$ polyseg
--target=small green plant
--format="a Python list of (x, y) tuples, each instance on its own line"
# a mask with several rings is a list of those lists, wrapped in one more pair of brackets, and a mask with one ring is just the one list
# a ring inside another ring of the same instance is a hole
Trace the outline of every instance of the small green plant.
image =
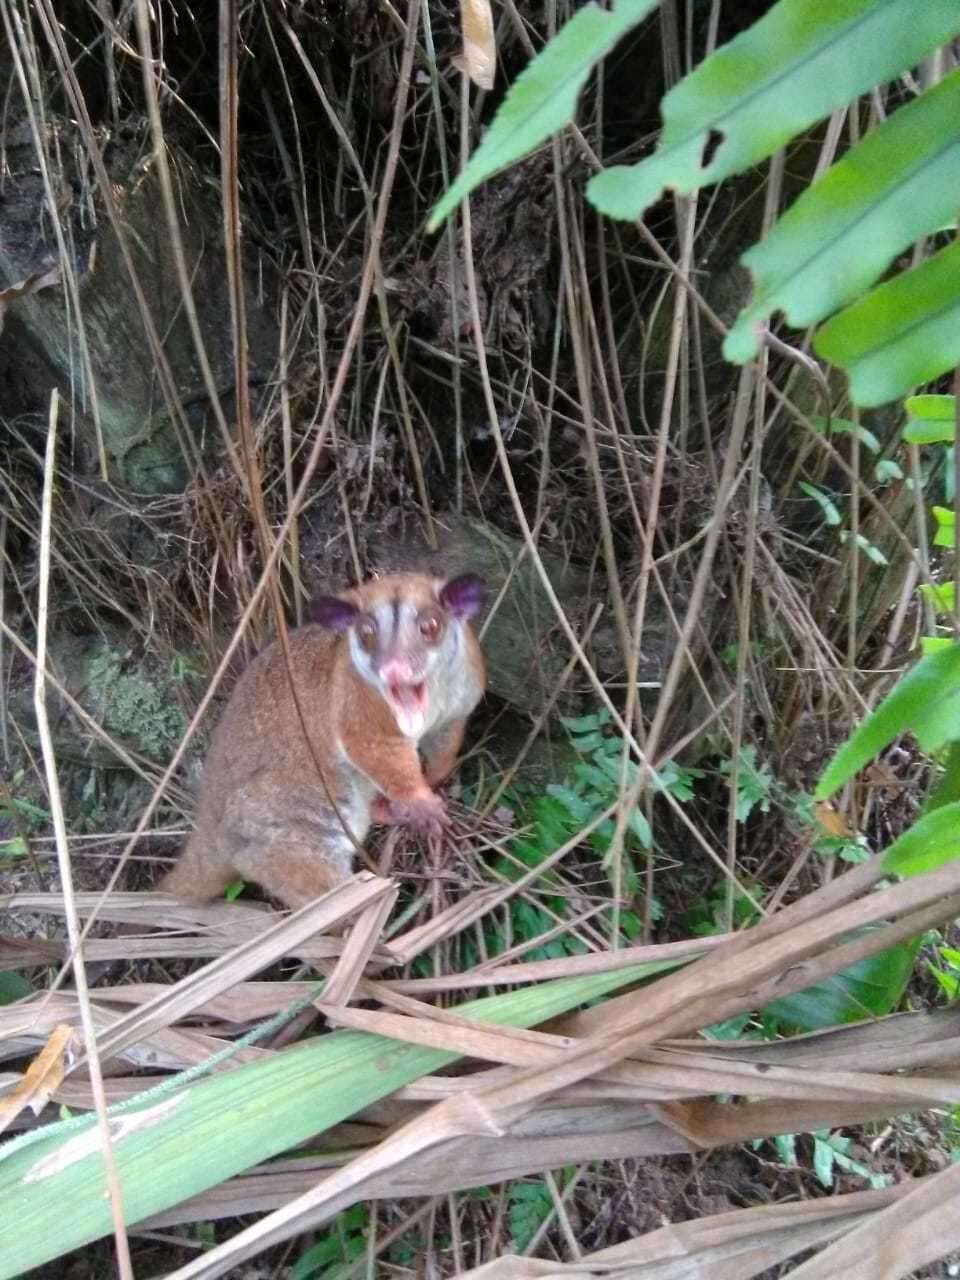
[[(713, 936), (726, 932), (727, 928), (728, 893), (726, 881), (713, 885), (707, 893), (693, 902), (684, 915), (685, 930), (693, 936)], [(760, 916), (755, 903), (762, 903), (764, 892), (762, 886), (742, 880), (734, 887), (733, 904), (733, 929), (740, 929), (758, 922)]]
[(25, 857), (28, 852), (28, 837), (33, 832), (47, 827), (51, 820), (49, 812), (44, 808), (34, 803), (18, 792), (23, 785), (25, 775), (23, 770), (18, 770), (10, 783), (0, 782), (0, 831), (6, 818), (15, 833), (0, 839), (0, 861)]
[[(828, 1190), (833, 1189), (837, 1175), (842, 1172), (862, 1177), (875, 1191), (887, 1186), (893, 1181), (889, 1175), (875, 1173), (867, 1166), (850, 1155), (852, 1139), (836, 1131), (818, 1130), (810, 1135), (813, 1141), (812, 1166), (818, 1181)], [(773, 1139), (780, 1163), (791, 1168), (800, 1168), (802, 1163), (797, 1151), (796, 1134), (781, 1134)], [(751, 1144), (757, 1149), (763, 1140)]]
[(949, 1000), (953, 1001), (960, 998), (960, 951), (942, 943), (936, 947), (937, 955), (937, 963), (928, 962), (928, 969)]
[[(927, 394), (908, 397), (903, 404), (907, 413), (907, 423), (902, 432), (903, 442), (916, 446), (934, 447), (942, 452), (941, 465), (924, 468), (925, 472), (937, 472), (941, 478), (941, 495), (944, 502), (952, 504), (954, 499), (954, 455), (956, 428), (956, 405), (954, 396)], [(917, 589), (934, 614), (946, 618), (945, 623), (937, 625), (935, 634), (922, 637), (921, 644), (924, 654), (947, 648), (954, 643), (952, 633), (952, 616), (955, 612), (955, 583), (950, 580), (945, 582), (922, 583)], [(932, 502), (930, 510), (935, 524), (933, 547), (949, 549), (956, 547), (955, 513), (952, 506), (942, 506)], [(929, 474), (921, 481), (926, 491)]]
[[(740, 748), (738, 755), (736, 807), (736, 820), (744, 824), (756, 808), (765, 813), (769, 811), (774, 789), (774, 777), (767, 763), (757, 763), (757, 748), (748, 743)], [(728, 777), (733, 774), (732, 761), (722, 759), (719, 772)]]
[[(626, 755), (623, 737), (615, 731), (609, 712), (603, 708), (596, 713), (562, 720), (579, 757), (568, 780), (547, 786), (545, 794), (533, 794), (514, 787), (503, 799), (513, 809), (524, 832), (511, 841), (508, 857), (499, 858), (494, 869), (507, 880), (515, 880), (544, 861), (617, 802), (624, 790), (637, 780), (637, 764)], [(650, 851), (654, 843), (649, 821), (638, 806), (628, 816), (622, 852), (622, 892), (628, 900), (640, 893), (640, 881), (635, 862), (636, 855)], [(511, 927), (515, 942), (536, 939), (556, 924), (549, 911), (562, 918), (570, 911), (568, 901), (559, 892), (544, 903), (549, 912), (521, 899), (511, 905)], [(655, 779), (655, 787), (686, 803), (703, 771), (681, 768), (669, 761)], [(529, 959), (555, 958), (583, 952), (584, 946), (577, 938), (564, 934), (528, 952)], [(602, 860), (610, 854), (617, 823), (607, 817), (584, 840)], [(638, 914), (626, 908), (619, 913), (620, 930), (626, 940), (637, 938), (643, 926)], [(503, 948), (502, 939), (492, 932), (486, 939), (494, 954)], [(663, 913), (656, 900), (650, 906), (654, 920)], [(560, 884), (548, 871), (540, 885)]]
[(946, 1130), (947, 1141), (950, 1158), (953, 1163), (960, 1163), (960, 1105), (952, 1108), (949, 1114)]
[[(526, 1250), (553, 1209), (553, 1197), (545, 1181), (523, 1181), (511, 1183), (508, 1196), (508, 1220), (513, 1249), (521, 1254)], [(565, 1168), (556, 1175), (559, 1186), (573, 1177), (576, 1170), (571, 1166)]]
[(345, 1210), (334, 1219), (329, 1229), (308, 1249), (297, 1260), (288, 1272), (289, 1280), (333, 1280), (342, 1270), (363, 1256), (367, 1246), (366, 1235), (369, 1223), (369, 1214), (365, 1204), (356, 1204)]

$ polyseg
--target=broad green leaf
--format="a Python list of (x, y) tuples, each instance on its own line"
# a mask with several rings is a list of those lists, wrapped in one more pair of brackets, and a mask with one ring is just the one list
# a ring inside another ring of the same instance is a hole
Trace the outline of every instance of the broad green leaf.
[(920, 644), (921, 652), (923, 656), (944, 651), (952, 647), (956, 643), (952, 637), (926, 636), (920, 637)]
[(960, 802), (952, 802), (929, 811), (900, 836), (884, 853), (884, 868), (891, 873), (907, 877), (934, 870), (960, 856)]
[[(322, 1132), (403, 1085), (454, 1062), (459, 1055), (355, 1031), (337, 1031), (162, 1096), (116, 1110), (114, 1153), (122, 1186), (125, 1222), (135, 1223)], [(78, 1128), (28, 1136), (25, 1144), (0, 1149), (0, 1197), (5, 1222), (16, 1222), (16, 1230), (0, 1231), (0, 1280), (6, 1280), (111, 1232), (111, 1217), (94, 1116)], [(551, 982), (463, 1004), (457, 1012), (484, 1022), (517, 1027), (530, 1027), (673, 965), (639, 965), (620, 972)]]
[(936, 787), (928, 797), (924, 807), (924, 812), (931, 812), (937, 809), (960, 801), (960, 741), (953, 741), (948, 748), (947, 759), (944, 771)]
[(933, 421), (929, 422), (913, 420), (907, 424), (902, 433), (902, 437), (905, 442), (911, 444), (927, 444), (947, 442), (952, 442), (955, 434), (955, 424), (953, 420), (946, 422)]
[(955, 547), (956, 537), (955, 529), (956, 521), (956, 514), (953, 510), (935, 505), (931, 508), (936, 522), (936, 528), (933, 540), (935, 546), (950, 548)]
[(882, 285), (828, 321), (818, 333), (813, 344), (818, 355), (848, 372), (853, 400), (863, 406), (875, 406), (896, 399), (917, 386), (936, 379), (960, 362), (960, 242), (955, 242), (915, 268)]
[(960, 31), (960, 9), (952, 0), (834, 0), (782, 0), (768, 14), (705, 61), (664, 97), (661, 108), (665, 127), (655, 155), (633, 166), (615, 166), (593, 178), (586, 189), (591, 202), (610, 217), (636, 220), (668, 188), (686, 194), (752, 166), (784, 145), (789, 139), (879, 83), (895, 77)]
[[(949, 648), (925, 656), (901, 679), (890, 693), (866, 719), (836, 754), (824, 773), (814, 793), (815, 800), (826, 800), (901, 733), (913, 731), (923, 751), (933, 751), (949, 740), (960, 739), (960, 644), (952, 644)], [(940, 714), (945, 707), (948, 713), (945, 717)]]
[(956, 408), (955, 397), (951, 395), (929, 394), (922, 394), (908, 397), (904, 402), (904, 407), (911, 418), (933, 421), (952, 421), (955, 416)]
[(938, 584), (921, 584), (919, 591), (933, 606), (938, 613), (953, 613), (954, 605), (956, 594), (956, 585), (954, 581)]
[(956, 206), (960, 177), (960, 72), (955, 72), (930, 91), (895, 112), (799, 197), (768, 235), (748, 250), (741, 260), (754, 276), (754, 293), (723, 344), (725, 356), (740, 363), (756, 355), (759, 331), (774, 311), (782, 311), (792, 326), (802, 328), (816, 323), (856, 299), (883, 273), (895, 256), (935, 227), (943, 214)]
[(954, 440), (956, 425), (956, 408), (954, 396), (929, 394), (908, 397), (904, 404), (910, 418), (901, 435), (906, 443), (920, 444), (950, 442)]
[(885, 1016), (898, 1005), (912, 973), (920, 942), (918, 938), (873, 955), (813, 986), (765, 1006), (764, 1013), (773, 1015), (777, 1020), (801, 1031), (811, 1031), (830, 1026), (858, 1021), (864, 1018)]
[(614, 45), (655, 7), (659, 0), (617, 0), (611, 11), (591, 2), (577, 11), (515, 80), (479, 146), (466, 167), (430, 213), (427, 230), (435, 231), (454, 209), (478, 184), (527, 155), (554, 133), (573, 120), (577, 100), (593, 68)]

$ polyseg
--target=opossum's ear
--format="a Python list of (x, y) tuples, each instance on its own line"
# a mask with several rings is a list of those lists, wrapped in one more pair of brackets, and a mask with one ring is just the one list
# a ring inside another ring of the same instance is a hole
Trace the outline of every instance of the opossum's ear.
[(476, 574), (465, 574), (448, 581), (442, 588), (439, 594), (440, 603), (454, 618), (463, 619), (472, 617), (482, 609), (487, 600), (487, 589), (484, 580)]
[(335, 596), (322, 596), (312, 600), (309, 607), (309, 617), (312, 622), (337, 632), (346, 631), (357, 618), (359, 610), (356, 605)]

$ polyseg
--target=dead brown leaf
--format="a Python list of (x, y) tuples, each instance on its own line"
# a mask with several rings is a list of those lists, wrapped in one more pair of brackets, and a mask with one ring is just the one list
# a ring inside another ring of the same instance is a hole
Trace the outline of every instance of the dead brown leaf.
[(23, 1078), (12, 1094), (0, 1101), (0, 1132), (4, 1131), (27, 1106), (37, 1115), (42, 1111), (61, 1082), (65, 1071), (65, 1059), (74, 1052), (76, 1034), (73, 1027), (63, 1024), (54, 1028), (44, 1048), (30, 1065)]
[(460, 0), (463, 53), (453, 61), (480, 89), (489, 90), (493, 88), (496, 70), (496, 51), (492, 13), (490, 0)]

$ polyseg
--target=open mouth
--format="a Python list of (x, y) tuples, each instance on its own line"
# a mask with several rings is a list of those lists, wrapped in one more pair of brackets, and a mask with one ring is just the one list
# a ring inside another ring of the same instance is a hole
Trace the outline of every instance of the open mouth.
[(415, 736), (421, 731), (425, 722), (427, 707), (427, 691), (425, 682), (411, 684), (389, 684), (388, 689), (389, 699), (399, 727), (406, 736)]

